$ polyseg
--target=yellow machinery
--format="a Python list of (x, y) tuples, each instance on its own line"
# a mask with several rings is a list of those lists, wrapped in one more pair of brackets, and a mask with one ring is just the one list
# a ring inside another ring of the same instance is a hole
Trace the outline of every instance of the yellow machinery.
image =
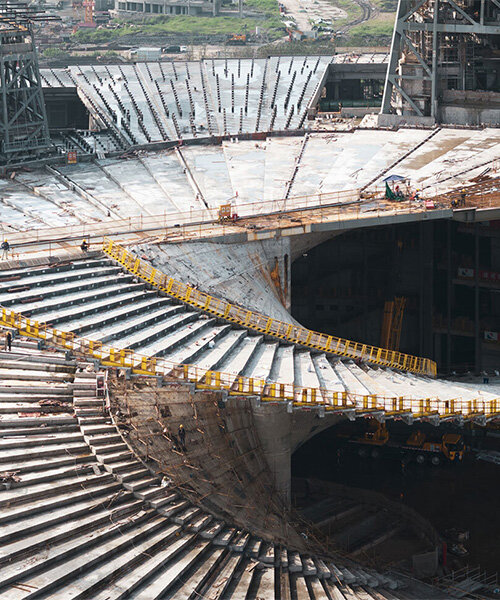
[[(462, 436), (455, 433), (444, 433), (438, 441), (428, 441), (425, 433), (418, 429), (412, 432), (408, 438), (398, 439), (396, 434), (391, 435), (385, 423), (381, 423), (371, 419), (368, 429), (360, 436), (349, 439), (348, 442), (358, 447), (358, 455), (364, 457), (370, 455), (374, 458), (378, 458), (382, 454), (408, 462), (414, 459), (419, 465), (428, 461), (434, 465), (439, 465), (445, 459), (451, 462), (462, 460), (466, 450)], [(367, 446), (373, 450), (366, 450)]]
[(381, 347), (393, 350), (398, 350), (399, 348), (404, 310), (406, 305), (406, 298), (402, 297), (395, 297), (394, 300), (388, 301), (385, 302), (381, 336)]
[(450, 461), (462, 460), (465, 452), (465, 446), (461, 435), (452, 433), (444, 433), (439, 441), (427, 441), (426, 436), (422, 431), (417, 430), (410, 435), (407, 441), (407, 446), (426, 452), (436, 453), (440, 453)]

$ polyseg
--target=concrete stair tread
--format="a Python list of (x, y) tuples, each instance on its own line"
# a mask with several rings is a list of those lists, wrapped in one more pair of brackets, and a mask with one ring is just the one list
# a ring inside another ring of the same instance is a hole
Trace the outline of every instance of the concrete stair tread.
[(50, 456), (40, 459), (36, 459), (25, 461), (21, 463), (1, 463), (1, 471), (15, 471), (18, 473), (28, 473), (35, 472), (62, 467), (68, 465), (75, 465), (85, 463), (96, 463), (96, 457), (93, 455), (88, 448), (86, 453), (74, 456), (69, 456), (65, 454), (58, 456)]
[(71, 405), (58, 399), (58, 402), (51, 404), (31, 403), (9, 402), (0, 402), (0, 415), (5, 415), (9, 417), (16, 414), (20, 414), (23, 416), (26, 414), (37, 415), (41, 413), (50, 414), (70, 414), (69, 409)]
[[(126, 320), (106, 326), (95, 332), (92, 332), (87, 336), (89, 339), (100, 340), (109, 344), (116, 344), (120, 347), (125, 348), (134, 347), (152, 335), (174, 326), (186, 318), (186, 313), (182, 311), (182, 308), (174, 305), (167, 305), (147, 313), (138, 315)], [(157, 322), (140, 329), (145, 320), (151, 320), (157, 318)]]
[(34, 274), (41, 274), (73, 269), (83, 268), (88, 265), (89, 266), (94, 264), (99, 265), (106, 261), (108, 259), (95, 259), (87, 258), (84, 260), (73, 260), (69, 262), (65, 262), (64, 265), (55, 265), (47, 264), (14, 269), (9, 269), (6, 273), (10, 277), (17, 278), (20, 280), (25, 276), (30, 276)]
[(175, 330), (160, 339), (140, 347), (140, 353), (148, 355), (159, 355), (173, 362), (179, 362), (175, 360), (175, 355), (169, 354), (188, 339), (193, 340), (198, 335), (203, 335), (199, 333), (215, 321), (212, 319), (197, 319), (197, 313), (190, 313), (190, 319), (183, 328)]
[(115, 462), (124, 462), (134, 457), (133, 453), (128, 450), (123, 452), (118, 452), (107, 454), (96, 454), (98, 460), (104, 464), (109, 465)]
[(246, 532), (247, 531), (242, 531), (237, 534), (230, 544), (230, 549), (234, 552), (243, 552), (245, 549), (250, 539), (250, 533)]
[(93, 596), (93, 600), (121, 600), (127, 597), (137, 589), (143, 586), (145, 591), (150, 590), (149, 581), (158, 573), (168, 567), (171, 561), (193, 542), (194, 534), (183, 534), (183, 535), (158, 552), (147, 561), (141, 564), (133, 570), (115, 581), (109, 584), (105, 590)]
[(181, 557), (165, 571), (164, 571), (152, 580), (150, 586), (142, 589), (132, 595), (130, 599), (137, 600), (157, 600), (167, 593), (172, 586), (182, 578), (183, 574), (187, 572), (199, 559), (205, 552), (209, 545), (209, 541), (196, 541), (194, 547)]
[(116, 432), (116, 426), (111, 423), (108, 424), (86, 425), (81, 425), (80, 428), (84, 436), (91, 438), (94, 436), (103, 435), (110, 433)]
[(124, 491), (120, 486), (116, 485), (110, 492), (114, 495), (110, 498), (104, 494), (108, 488), (103, 489), (103, 494), (96, 497), (87, 495), (79, 498), (73, 498), (74, 501), (60, 506), (54, 506), (49, 512), (32, 514), (28, 512), (14, 521), (2, 524), (0, 531), (0, 541), (7, 543), (21, 535), (28, 536), (60, 525), (88, 515), (96, 513), (103, 508), (110, 509), (118, 506), (125, 502), (133, 503), (138, 502), (142, 508), (142, 503), (134, 498), (131, 492)]
[(129, 483), (125, 483), (124, 486), (126, 489), (130, 489), (132, 491), (137, 491), (147, 487), (153, 487), (161, 489), (159, 486), (160, 482), (157, 478), (151, 476), (148, 471), (146, 477)]
[(49, 433), (45, 435), (39, 435), (27, 436), (18, 435), (14, 438), (13, 436), (8, 439), (4, 437), (0, 437), (0, 450), (18, 447), (20, 444), (25, 448), (33, 446), (58, 443), (76, 442), (80, 442), (84, 439), (82, 435), (79, 431), (75, 432)]
[(77, 441), (73, 442), (67, 442), (60, 445), (52, 444), (48, 447), (33, 448), (25, 449), (13, 448), (3, 450), (0, 454), (0, 463), (17, 460), (21, 462), (37, 456), (48, 456), (56, 454), (63, 454), (67, 453), (74, 454), (80, 452), (85, 452), (88, 450), (88, 446), (84, 442)]
[[(234, 578), (243, 560), (241, 554), (230, 554), (222, 567), (219, 569), (209, 587), (205, 592), (205, 597), (210, 598), (223, 598)], [(273, 596), (267, 596), (265, 599), (270, 598)]]
[[(85, 279), (89, 277), (106, 274), (119, 272), (120, 268), (113, 264), (106, 265), (101, 263), (89, 266), (85, 265), (83, 268), (64, 271), (55, 271), (44, 273), (34, 274), (30, 276), (23, 277), (16, 286), (27, 286), (38, 287), (39, 284), (66, 282), (76, 279)], [(15, 285), (10, 286), (15, 288)]]
[[(105, 434), (84, 435), (85, 439), (86, 439), (87, 443), (93, 447), (97, 447), (102, 444), (105, 444), (109, 442), (114, 442), (118, 441), (122, 442), (121, 436), (117, 432), (115, 427), (114, 432), (110, 432)], [(99, 401), (102, 402), (102, 400)]]
[(33, 533), (28, 533), (20, 539), (10, 543), (0, 545), (0, 559), (3, 563), (7, 559), (11, 562), (15, 559), (24, 556), (29, 551), (35, 553), (42, 547), (74, 537), (90, 528), (94, 529), (107, 522), (114, 523), (124, 515), (139, 511), (142, 507), (142, 502), (135, 500), (110, 508), (103, 506), (88, 511), (84, 514), (72, 518), (72, 513), (67, 514), (68, 519)]
[(230, 542), (236, 534), (236, 529), (232, 527), (226, 527), (217, 535), (213, 539), (213, 544), (216, 546), (228, 546)]
[(149, 473), (147, 469), (141, 466), (139, 469), (126, 471), (117, 475), (122, 483), (141, 479), (145, 477)]
[(224, 527), (224, 523), (221, 521), (215, 521), (208, 524), (205, 528), (200, 531), (200, 536), (206, 539), (212, 539), (216, 537), (221, 531)]
[(138, 292), (144, 289), (144, 284), (140, 283), (135, 284), (128, 281), (123, 281), (117, 284), (115, 279), (106, 278), (107, 285), (87, 290), (78, 290), (72, 293), (68, 293), (64, 295), (64, 301), (59, 297), (55, 296), (32, 302), (23, 303), (23, 312), (29, 314), (43, 322), (50, 322), (50, 320), (46, 315), (57, 315), (62, 314), (62, 310), (61, 306), (69, 306), (71, 307), (90, 302), (94, 298), (107, 298), (111, 295), (113, 296), (133, 290)]
[(128, 325), (129, 313), (135, 313), (142, 310), (140, 317), (144, 318), (155, 313), (162, 314), (161, 308), (172, 308), (173, 306), (169, 300), (165, 298), (155, 296), (144, 299), (142, 293), (134, 303), (129, 302), (113, 310), (102, 311), (98, 313), (75, 319), (64, 323), (64, 329), (68, 331), (75, 331), (77, 334), (82, 331), (92, 330), (99, 325), (99, 333), (108, 331), (106, 328), (109, 322), (110, 331), (101, 337), (106, 337), (115, 331), (121, 332), (115, 325), (118, 320), (122, 326)]
[[(119, 302), (133, 302), (137, 299), (141, 299), (147, 295), (138, 290), (122, 292), (113, 294), (112, 300), (108, 298), (103, 298), (88, 302), (74, 304), (65, 309), (59, 309), (44, 313), (43, 316), (44, 321), (57, 324), (64, 323), (64, 329), (67, 329), (66, 325), (83, 313), (81, 326), (86, 326), (85, 319), (93, 317), (96, 310), (100, 315), (101, 309), (106, 309)], [(151, 292), (146, 296), (151, 297), (155, 292)], [(104, 313), (109, 316), (112, 311)], [(122, 288), (118, 287), (117, 292)]]
[(32, 380), (46, 383), (63, 383), (73, 380), (73, 372), (64, 372), (50, 371), (43, 369), (36, 370), (34, 369), (24, 369), (19, 365), (17, 363), (15, 368), (0, 367), (0, 381), (1, 385), (8, 385), (7, 381), (28, 381)]
[[(9, 277), (18, 278), (18, 281), (23, 281), (27, 278), (32, 277), (39, 277), (45, 275), (51, 275), (54, 273), (67, 273), (72, 271), (76, 272), (80, 269), (88, 269), (95, 267), (105, 266), (105, 263), (110, 264), (110, 261), (106, 259), (95, 259), (87, 258), (89, 259), (73, 261), (64, 265), (54, 265), (32, 266), (21, 269), (9, 269), (8, 272)], [(6, 284), (10, 285), (11, 281)]]
[(31, 380), (20, 378), (6, 380), (0, 378), (0, 385), (3, 392), (12, 391), (18, 388), (26, 388), (29, 392), (44, 393), (49, 390), (52, 395), (63, 393), (68, 393), (70, 389), (67, 381), (44, 381), (39, 379)]
[(276, 342), (264, 342), (257, 347), (255, 352), (245, 367), (242, 374), (247, 377), (251, 377), (256, 379), (267, 380), (270, 374), (276, 353), (279, 344)]
[(181, 587), (175, 591), (175, 598), (179, 600), (188, 600), (194, 594), (198, 595), (200, 594), (199, 590), (202, 586), (205, 580), (209, 578), (210, 574), (215, 571), (221, 560), (224, 550), (223, 548), (215, 548), (209, 547), (203, 557), (202, 563), (194, 567), (188, 579)]
[(236, 352), (238, 346), (246, 336), (246, 330), (229, 329), (223, 337), (218, 339), (214, 347), (205, 351), (196, 361), (197, 368), (208, 370), (215, 370), (223, 360), (232, 352)]
[(51, 285), (34, 287), (28, 290), (21, 292), (9, 294), (0, 294), (0, 305), (5, 306), (9, 309), (15, 310), (16, 305), (21, 304), (27, 313), (24, 300), (31, 298), (41, 298), (55, 296), (73, 290), (75, 291), (84, 289), (88, 289), (92, 286), (99, 287), (107, 283), (112, 284), (116, 283), (118, 273), (114, 276), (106, 275), (98, 276), (86, 279), (81, 279), (70, 282), (62, 282), (57, 284)]
[(109, 464), (107, 463), (105, 464), (101, 463), (104, 468), (109, 471), (119, 475), (119, 474), (124, 473), (138, 469), (142, 465), (135, 457), (131, 452), (128, 460), (113, 462)]
[(128, 447), (122, 440), (118, 443), (108, 444), (97, 446), (94, 449), (96, 455), (104, 457), (108, 454), (114, 454), (121, 451), (125, 451)]
[[(94, 483), (96, 476), (93, 472), (91, 476), (85, 476), (85, 474), (77, 475), (61, 481), (57, 481), (57, 485), (53, 482), (48, 482), (13, 488), (13, 489), (0, 491), (0, 507), (11, 506), (19, 504), (24, 504), (28, 501), (34, 499), (48, 498), (57, 495), (64, 494), (76, 488), (83, 488)], [(106, 473), (110, 478), (110, 475)]]
[(246, 332), (247, 335), (243, 338), (236, 354), (229, 354), (219, 366), (220, 371), (227, 373), (231, 373), (236, 376), (242, 374), (249, 363), (260, 344), (262, 344), (263, 338), (262, 336), (258, 336), (250, 335)]
[(86, 572), (83, 576), (77, 577), (72, 583), (71, 589), (64, 588), (51, 594), (51, 599), (74, 600), (86, 598), (98, 591), (121, 575), (129, 573), (136, 567), (149, 561), (151, 557), (156, 555), (156, 552), (161, 551), (164, 547), (175, 534), (180, 532), (177, 526), (165, 521), (162, 527), (144, 540), (101, 564), (96, 565), (90, 572)]
[(201, 513), (201, 509), (195, 506), (191, 506), (184, 510), (178, 512), (171, 518), (173, 522), (184, 526), (184, 525), (192, 520)]
[(189, 501), (181, 500), (177, 502), (162, 506), (156, 510), (161, 514), (167, 517), (172, 517), (176, 513), (190, 506)]
[[(6, 440), (24, 437), (28, 439), (32, 436), (49, 436), (53, 434), (57, 435), (59, 434), (63, 435), (66, 433), (75, 433), (80, 431), (74, 419), (72, 423), (64, 423), (60, 425), (52, 426), (47, 426), (43, 425), (38, 426), (34, 425), (30, 427), (8, 428), (0, 428), (0, 439), (4, 439)], [(0, 421), (0, 425), (2, 425), (1, 419)]]
[(44, 498), (31, 502), (29, 506), (16, 506), (6, 509), (5, 507), (0, 514), (0, 524), (15, 519), (20, 519), (28, 515), (37, 512), (43, 512), (52, 510), (63, 504), (68, 504), (90, 496), (94, 498), (100, 493), (107, 493), (112, 494), (121, 489), (121, 484), (112, 480), (110, 475), (95, 476), (97, 477), (90, 481), (93, 485), (84, 490), (73, 491), (60, 496), (55, 496)]
[(175, 492), (170, 492), (167, 488), (163, 488), (165, 489), (165, 494), (160, 497), (156, 497), (150, 500), (149, 499), (149, 503), (153, 508), (158, 509), (167, 504), (169, 504), (176, 500), (177, 500), (181, 497)]
[[(60, 587), (67, 579), (74, 579), (83, 571), (91, 569), (94, 565), (106, 560), (111, 555), (141, 539), (148, 531), (158, 529), (164, 522), (161, 518), (145, 513), (141, 515), (142, 511), (131, 517), (124, 517), (129, 522), (129, 527), (118, 528), (115, 523), (103, 526), (98, 531), (85, 533), (72, 539), (47, 549), (44, 553), (37, 555), (34, 560), (24, 572), (19, 567), (15, 569), (17, 577), (16, 582), (30, 586), (37, 590), (37, 594), (46, 593), (51, 593), (55, 587)], [(11, 588), (17, 593), (12, 595), (13, 600), (24, 597), (25, 592), (15, 588)], [(13, 569), (6, 566), (5, 571), (5, 576), (11, 578)], [(100, 537), (104, 538), (100, 544)]]
[[(21, 481), (12, 484), (12, 489), (27, 486), (31, 486), (36, 484), (50, 481), (59, 480), (66, 477), (70, 478), (80, 474), (87, 473), (93, 471), (92, 465), (97, 465), (96, 461), (88, 464), (68, 465), (53, 469), (45, 469), (42, 471), (27, 472), (20, 475)], [(2, 499), (2, 493), (0, 490), (0, 502)]]
[(0, 424), (4, 427), (10, 428), (25, 427), (31, 425), (41, 426), (45, 424), (50, 426), (69, 425), (73, 425), (77, 423), (76, 419), (74, 414), (41, 415), (36, 417), (37, 418), (32, 417), (16, 416), (12, 414), (0, 416)]

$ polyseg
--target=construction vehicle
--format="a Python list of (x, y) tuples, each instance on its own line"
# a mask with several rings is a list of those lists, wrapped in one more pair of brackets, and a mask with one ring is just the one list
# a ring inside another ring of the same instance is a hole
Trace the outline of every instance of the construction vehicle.
[(386, 424), (372, 420), (369, 427), (362, 435), (346, 436), (346, 447), (357, 448), (358, 456), (377, 458), (383, 456), (398, 458), (406, 464), (414, 460), (420, 465), (428, 462), (436, 466), (445, 461), (454, 462), (462, 461), (466, 450), (462, 435), (455, 433), (445, 433), (436, 441), (428, 439), (426, 434), (420, 429), (413, 431), (408, 437), (389, 432)]
[(226, 42), (227, 45), (246, 45), (247, 41), (247, 37), (246, 34), (234, 34), (230, 35)]

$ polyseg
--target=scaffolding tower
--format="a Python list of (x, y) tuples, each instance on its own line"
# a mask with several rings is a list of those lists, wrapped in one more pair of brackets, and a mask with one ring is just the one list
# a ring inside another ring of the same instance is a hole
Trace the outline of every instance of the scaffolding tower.
[(10, 2), (0, 2), (0, 164), (6, 165), (33, 159), (42, 155), (51, 146), (35, 43), (33, 35), (33, 24), (37, 21), (53, 20), (57, 17), (51, 17), (36, 9), (30, 7), (26, 4)]
[(420, 117), (429, 117), (435, 122), (448, 121), (441, 108), (446, 105), (451, 108), (447, 115), (452, 115), (453, 106), (473, 107), (484, 100), (494, 104), (500, 101), (495, 95), (500, 92), (500, 0), (399, 0), (383, 97), (381, 113)]

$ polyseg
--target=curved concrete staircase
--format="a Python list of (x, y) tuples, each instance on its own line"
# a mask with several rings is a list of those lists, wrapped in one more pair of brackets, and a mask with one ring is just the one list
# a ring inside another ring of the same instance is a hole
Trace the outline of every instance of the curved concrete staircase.
[[(193, 504), (167, 482), (152, 474), (133, 454), (111, 419), (104, 397), (98, 396), (93, 365), (68, 359), (63, 353), (53, 349), (39, 350), (36, 341), (15, 337), (12, 352), (0, 351), (1, 414), (0, 425), (0, 459), (3, 473), (0, 488), (0, 598), (12, 599), (39, 598), (90, 598), (98, 600), (125, 598), (230, 598), (234, 599), (281, 598), (340, 600), (389, 600), (420, 597), (400, 587), (401, 583), (396, 576), (380, 574), (345, 561), (298, 552), (216, 519), (200, 505)], [(440, 597), (437, 591), (428, 589), (429, 597)]]
[[(59, 264), (0, 272), (0, 306), (19, 312), (35, 321), (39, 321), (84, 338), (105, 343), (117, 348), (129, 348), (142, 355), (161, 357), (173, 363), (194, 365), (200, 384), (206, 374), (216, 370), (226, 373), (235, 381), (239, 375), (281, 384), (292, 384), (299, 387), (318, 389), (326, 403), (331, 402), (331, 392), (345, 393), (353, 401), (338, 409), (352, 418), (369, 414), (385, 418), (395, 417), (394, 399), (405, 399), (398, 415), (410, 421), (414, 419), (431, 419), (437, 422), (444, 419), (469, 419), (481, 422), (496, 417), (492, 409), (489, 413), (483, 408), (497, 405), (497, 396), (482, 385), (465, 386), (391, 369), (339, 358), (261, 335), (212, 317), (177, 300), (162, 296), (106, 258), (83, 258)], [(436, 398), (452, 406), (453, 401), (459, 399), (472, 409), (439, 412), (433, 402)], [(377, 398), (377, 410), (369, 401)], [(417, 402), (426, 400), (422, 407)]]

